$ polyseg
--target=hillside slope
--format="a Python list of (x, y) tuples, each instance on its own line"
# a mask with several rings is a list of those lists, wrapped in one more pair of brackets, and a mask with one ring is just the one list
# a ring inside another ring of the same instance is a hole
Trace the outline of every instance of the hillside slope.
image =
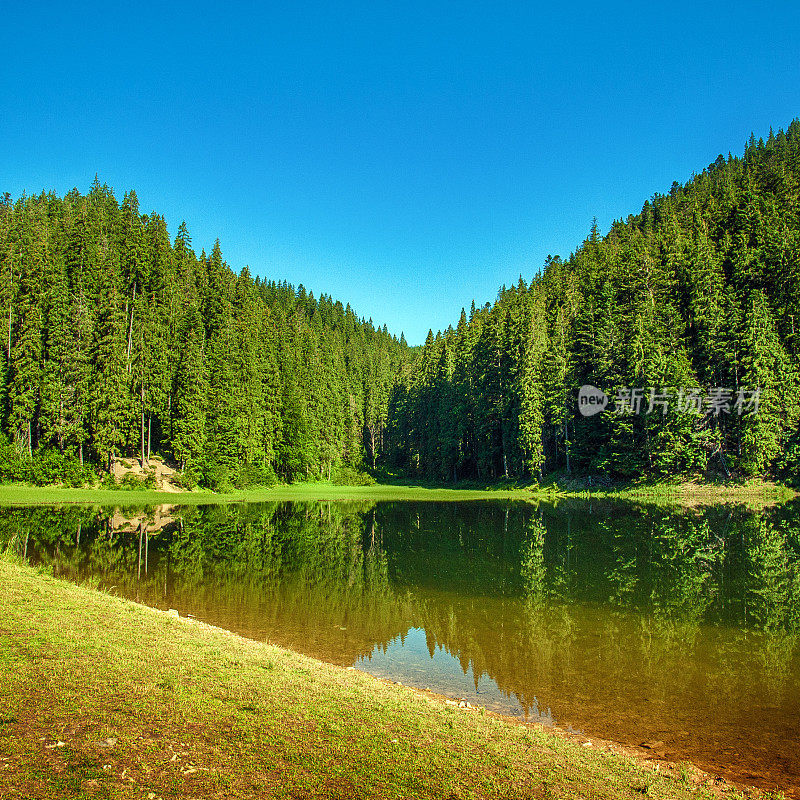
[[(395, 390), (390, 403), (390, 462), (412, 474), (438, 480), (534, 477), (555, 470), (625, 479), (715, 473), (722, 475), (773, 476), (796, 481), (800, 462), (798, 351), (800, 344), (800, 122), (796, 120), (785, 130), (757, 142), (752, 136), (742, 157), (720, 157), (700, 174), (645, 203), (640, 214), (615, 223), (605, 237), (594, 226), (586, 240), (566, 261), (553, 256), (531, 283), (501, 289), (496, 303), (464, 313), (455, 328), (429, 337), (419, 359)], [(584, 417), (578, 405), (579, 388), (587, 384), (602, 390), (610, 400), (604, 413)]]
[[(110, 189), (96, 181), (86, 196), (74, 190), (62, 198), (49, 193), (13, 201), (7, 194), (0, 207), (0, 430), (25, 454), (54, 450), (108, 467), (118, 455), (147, 457), (150, 451), (161, 452), (211, 488), (269, 482), (276, 475), (285, 480), (330, 477), (339, 470), (374, 463), (382, 451), (388, 396), (399, 367), (409, 356), (406, 343), (356, 316), (352, 309), (325, 296), (316, 298), (302, 287), (252, 278), (246, 267), (237, 276), (223, 260), (218, 241), (210, 254), (195, 255), (184, 223), (171, 242), (164, 218), (156, 213), (141, 215), (134, 191), (119, 204)], [(17, 469), (2, 461), (0, 479), (19, 478)]]

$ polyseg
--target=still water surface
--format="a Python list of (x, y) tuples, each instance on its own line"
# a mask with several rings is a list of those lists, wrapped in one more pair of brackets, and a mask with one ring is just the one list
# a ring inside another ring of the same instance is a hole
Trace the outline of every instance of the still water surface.
[(117, 511), (90, 509), (5, 509), (0, 517), (0, 542), (74, 580), (85, 580), (155, 607), (171, 608), (244, 635), (509, 714), (634, 745), (646, 744), (657, 757), (688, 761), (737, 780), (800, 795), (800, 510), (797, 506), (757, 512), (728, 508), (699, 512), (584, 502), (554, 506), (504, 502), (396, 503), (280, 503)]

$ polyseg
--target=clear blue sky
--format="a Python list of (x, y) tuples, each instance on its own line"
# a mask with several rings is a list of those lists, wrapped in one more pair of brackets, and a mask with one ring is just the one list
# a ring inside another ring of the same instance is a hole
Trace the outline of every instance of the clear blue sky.
[(164, 213), (172, 234), (185, 218), (198, 252), (219, 237), (229, 265), (333, 295), (415, 344), (428, 332), (456, 322), (461, 307), (493, 300), (500, 285), (535, 275), (549, 253), (567, 255), (585, 238), (594, 215), (605, 233), (613, 220), (639, 210), (645, 199), (700, 170), (722, 153), (740, 154), (751, 131), (764, 136), (800, 114), (800, 3), (619, 3), (384, 3), (374, 2), (182, 4), (5, 3), (0, 28), (0, 192), (88, 190), (95, 174), (118, 193), (136, 188), (142, 210)]

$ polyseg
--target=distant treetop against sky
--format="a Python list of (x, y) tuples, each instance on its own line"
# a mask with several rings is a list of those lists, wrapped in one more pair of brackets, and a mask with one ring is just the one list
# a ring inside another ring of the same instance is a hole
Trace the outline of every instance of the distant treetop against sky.
[(96, 174), (118, 194), (135, 188), (142, 210), (165, 213), (172, 235), (185, 218), (198, 252), (220, 238), (224, 257), (232, 267), (329, 294), (414, 344), (458, 319), (460, 307), (493, 300), (499, 285), (534, 276), (549, 253), (567, 255), (585, 238), (595, 215), (604, 233), (614, 219), (636, 212), (653, 192), (663, 192), (729, 151), (740, 154), (751, 131), (760, 137), (800, 116), (800, 6), (790, 2), (629, 4), (625, 3), (319, 3), (139, 4), (119, 10), (107, 3), (7, 4), (2, 13), (0, 79), (0, 193), (88, 190)]

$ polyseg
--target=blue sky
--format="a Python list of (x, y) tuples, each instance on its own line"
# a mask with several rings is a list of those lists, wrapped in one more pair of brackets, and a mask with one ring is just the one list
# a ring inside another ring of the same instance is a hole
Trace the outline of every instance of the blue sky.
[(722, 153), (740, 154), (751, 131), (763, 137), (800, 114), (800, 5), (793, 3), (548, 4), (520, 3), (261, 3), (134, 5), (42, 3), (5, 5), (0, 33), (0, 192), (88, 190), (95, 174), (118, 193), (136, 188), (142, 210), (164, 213), (172, 233), (185, 218), (198, 252), (219, 237), (229, 265), (327, 293), (415, 344), (428, 332), (456, 322), (462, 305), (492, 301), (500, 285), (535, 275), (549, 253), (566, 256), (586, 237), (594, 215), (605, 233), (613, 220), (638, 211), (646, 198), (692, 176)]

